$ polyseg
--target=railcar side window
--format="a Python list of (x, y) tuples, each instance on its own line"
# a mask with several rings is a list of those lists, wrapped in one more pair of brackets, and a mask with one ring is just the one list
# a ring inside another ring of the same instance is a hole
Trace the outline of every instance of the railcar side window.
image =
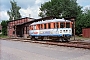
[(63, 22), (60, 23), (60, 28), (64, 28), (65, 27), (65, 23)]
[(33, 30), (33, 28), (34, 27), (30, 26), (30, 30)]
[(50, 23), (48, 23), (48, 29), (50, 29)]
[(43, 24), (41, 24), (40, 27), (40, 29), (43, 29)]
[(70, 28), (70, 23), (66, 23), (66, 28)]
[(55, 22), (54, 24), (53, 22), (54, 28), (56, 28)]
[(34, 30), (36, 30), (36, 26), (34, 24), (33, 29)]
[(55, 27), (56, 28), (60, 27), (59, 26), (58, 22), (56, 22)]
[(46, 29), (46, 24), (44, 24), (44, 29)]
[(36, 30), (39, 30), (40, 29), (40, 25), (38, 23), (36, 26)]

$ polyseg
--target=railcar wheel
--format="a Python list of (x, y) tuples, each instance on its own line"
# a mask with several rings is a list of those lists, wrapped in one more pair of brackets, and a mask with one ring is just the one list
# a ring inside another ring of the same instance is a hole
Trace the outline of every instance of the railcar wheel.
[(41, 40), (45, 39), (43, 38), (45, 37), (41, 37)]
[(32, 36), (29, 36), (30, 39), (32, 39)]
[(70, 38), (65, 38), (65, 40), (64, 38), (65, 42), (69, 42), (70, 40)]
[(65, 39), (65, 42), (69, 42), (69, 40), (67, 39)]
[(64, 38), (60, 37), (62, 38), (59, 38), (60, 43), (61, 42), (64, 42)]
[(64, 42), (64, 38), (61, 38), (61, 42)]
[(68, 37), (67, 42), (70, 42), (70, 38), (69, 39)]
[(31, 40), (35, 40), (35, 37), (33, 36), (32, 35)]

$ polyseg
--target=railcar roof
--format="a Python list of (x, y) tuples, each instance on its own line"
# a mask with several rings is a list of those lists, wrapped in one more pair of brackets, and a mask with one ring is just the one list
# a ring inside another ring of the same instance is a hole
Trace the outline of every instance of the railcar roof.
[(29, 25), (31, 25), (42, 24), (46, 23), (55, 22), (66, 22), (64, 21), (68, 22), (72, 22), (71, 21), (63, 19), (50, 19), (52, 20), (48, 20), (35, 22)]

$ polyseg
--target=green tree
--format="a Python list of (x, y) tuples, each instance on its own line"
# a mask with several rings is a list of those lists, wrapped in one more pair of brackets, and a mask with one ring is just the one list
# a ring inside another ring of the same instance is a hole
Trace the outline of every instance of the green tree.
[(16, 5), (18, 4), (13, 0), (14, 1), (10, 1), (11, 5), (11, 6), (10, 10), (12, 11), (7, 11), (7, 13), (9, 16), (10, 17), (9, 20), (13, 20), (13, 18), (16, 19), (21, 18), (21, 16), (19, 12), (19, 10), (22, 8)]
[(1, 22), (2, 30), (2, 35), (7, 35), (7, 22), (9, 21), (4, 20)]
[(76, 20), (76, 34), (78, 35), (82, 33), (82, 28), (90, 28), (90, 9), (86, 9), (82, 12), (84, 13), (79, 14), (77, 18), (79, 20)]
[(61, 13), (62, 15), (62, 17), (77, 17), (79, 13), (83, 12), (81, 10), (82, 7), (77, 4), (77, 0), (52, 0), (48, 2), (45, 2), (43, 5), (42, 3), (40, 8), (41, 12), (39, 14), (40, 18), (41, 17), (51, 16), (60, 17)]
[(85, 9), (84, 14), (85, 12), (85, 17), (86, 19), (84, 21), (84, 25), (86, 28), (90, 28), (90, 9)]

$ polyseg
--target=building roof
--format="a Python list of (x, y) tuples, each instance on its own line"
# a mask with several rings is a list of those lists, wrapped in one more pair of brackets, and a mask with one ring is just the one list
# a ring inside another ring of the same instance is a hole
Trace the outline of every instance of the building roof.
[[(49, 16), (50, 17), (38, 18), (40, 19), (35, 19), (31, 21), (20, 24), (14, 26), (18, 26), (23, 25), (29, 23), (30, 23), (30, 24), (35, 22), (42, 21), (43, 20), (44, 21), (45, 20), (56, 19), (54, 18), (59, 19), (57, 17)], [(65, 20), (72, 21), (70, 19), (72, 18), (64, 18)]]
[(49, 20), (54, 18), (56, 17), (51, 16), (50, 17), (46, 17), (37, 19), (32, 19), (34, 20), (30, 21), (20, 24), (14, 25), (17, 26), (23, 25), (29, 23), (30, 23), (30, 24), (34, 22), (42, 21), (43, 19), (43, 21), (48, 19)]
[(21, 18), (9, 21), (8, 22), (16, 21), (19, 20), (28, 18), (29, 19), (33, 19), (35, 18), (23, 17), (25, 18)]

